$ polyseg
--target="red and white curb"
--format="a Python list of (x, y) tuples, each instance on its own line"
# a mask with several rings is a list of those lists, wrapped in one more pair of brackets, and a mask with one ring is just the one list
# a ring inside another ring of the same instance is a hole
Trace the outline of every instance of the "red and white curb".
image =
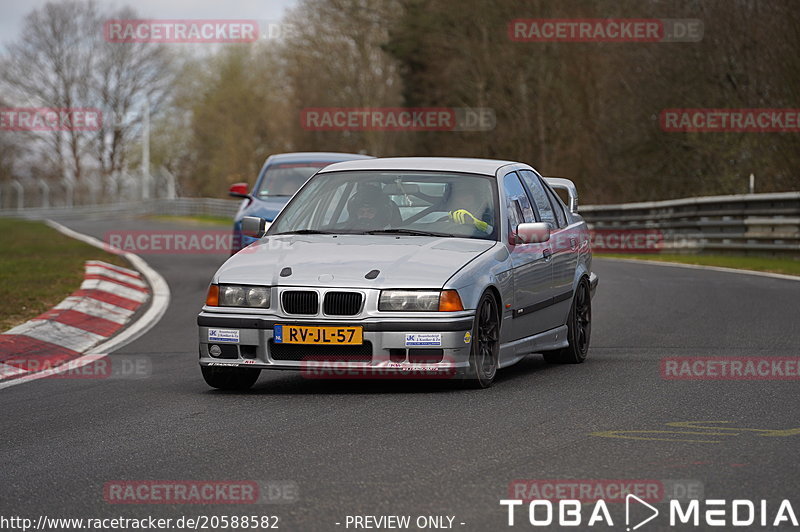
[[(0, 335), (0, 389), (80, 367), (93, 362), (144, 334), (162, 317), (169, 303), (170, 294), (167, 282), (138, 256), (110, 246), (92, 237), (78, 233), (49, 220), (47, 224), (64, 234), (126, 258), (136, 267), (137, 271), (98, 261), (86, 261), (84, 280), (78, 290), (47, 312)], [(148, 308), (134, 322), (130, 323), (135, 313), (147, 300), (152, 300)]]

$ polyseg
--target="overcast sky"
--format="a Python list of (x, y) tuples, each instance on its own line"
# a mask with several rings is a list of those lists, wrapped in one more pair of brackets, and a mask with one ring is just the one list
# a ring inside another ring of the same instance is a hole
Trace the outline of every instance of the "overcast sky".
[[(142, 18), (177, 19), (252, 19), (262, 21), (274, 21), (280, 19), (287, 8), (295, 5), (297, 0), (129, 0), (95, 0), (98, 5), (117, 7), (128, 5), (135, 8)], [(48, 0), (0, 0), (0, 44), (4, 49), (6, 44), (18, 38), (22, 27), (24, 17), (32, 10), (46, 4)]]

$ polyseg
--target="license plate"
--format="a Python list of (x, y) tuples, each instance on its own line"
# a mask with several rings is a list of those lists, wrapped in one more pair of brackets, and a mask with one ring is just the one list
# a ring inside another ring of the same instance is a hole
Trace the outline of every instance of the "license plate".
[(361, 345), (363, 342), (363, 328), (359, 326), (347, 327), (313, 326), (285, 325), (274, 325), (273, 338), (274, 343), (295, 344), (313, 344), (336, 345)]

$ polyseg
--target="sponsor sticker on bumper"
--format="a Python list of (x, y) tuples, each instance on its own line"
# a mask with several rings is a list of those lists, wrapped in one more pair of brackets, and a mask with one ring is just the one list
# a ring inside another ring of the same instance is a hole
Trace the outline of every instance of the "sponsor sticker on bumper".
[(226, 329), (208, 328), (208, 341), (213, 342), (217, 342), (238, 343), (240, 338), (239, 334), (239, 330), (233, 329)]
[(441, 346), (441, 333), (410, 333), (405, 335), (405, 346)]

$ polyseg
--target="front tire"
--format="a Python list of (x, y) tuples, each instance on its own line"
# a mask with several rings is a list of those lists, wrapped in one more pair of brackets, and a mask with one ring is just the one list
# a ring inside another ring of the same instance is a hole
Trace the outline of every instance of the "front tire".
[(499, 360), (499, 341), (500, 321), (496, 297), (493, 292), (487, 291), (482, 296), (477, 306), (472, 335), (472, 343), (470, 355), (468, 373), (463, 381), (464, 385), (470, 388), (486, 388), (492, 385), (497, 372)]
[(260, 374), (261, 370), (252, 368), (240, 368), (201, 366), (201, 371), (204, 379), (209, 386), (223, 390), (230, 390), (241, 391), (249, 389), (257, 380)]
[(555, 351), (543, 353), (546, 362), (556, 364), (576, 364), (584, 362), (588, 354), (591, 331), (591, 295), (588, 281), (582, 277), (574, 296), (567, 322), (568, 330), (567, 338), (569, 343), (568, 347)]

